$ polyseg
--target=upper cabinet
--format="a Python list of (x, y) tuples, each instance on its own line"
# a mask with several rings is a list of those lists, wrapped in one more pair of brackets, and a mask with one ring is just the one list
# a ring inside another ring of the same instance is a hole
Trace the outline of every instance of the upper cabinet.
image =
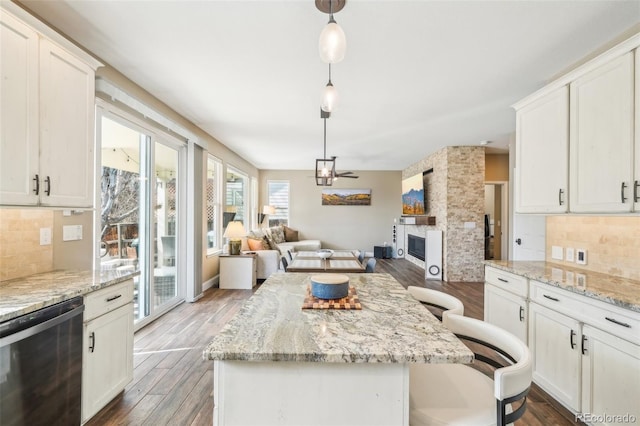
[(536, 213), (545, 212), (562, 213), (567, 212), (569, 121), (569, 94), (567, 86), (563, 86), (531, 102), (516, 112), (516, 136), (518, 145), (516, 151), (516, 210), (521, 213)]
[(517, 213), (611, 213), (640, 212), (640, 140), (635, 129), (640, 129), (640, 61), (637, 50), (640, 43), (640, 33), (632, 37), (574, 70), (514, 105), (516, 117), (515, 209)]
[(100, 64), (75, 47), (68, 47), (68, 41), (59, 44), (41, 31), (44, 27), (41, 22), (37, 28), (2, 8), (0, 12), (0, 97), (1, 101), (0, 120), (0, 205), (75, 207), (92, 208), (94, 203), (94, 176), (95, 70)]
[(629, 52), (586, 74), (571, 83), (570, 88), (571, 105), (570, 122), (570, 204), (572, 212), (630, 212), (633, 206), (632, 195), (633, 173), (634, 113), (634, 73), (633, 52)]

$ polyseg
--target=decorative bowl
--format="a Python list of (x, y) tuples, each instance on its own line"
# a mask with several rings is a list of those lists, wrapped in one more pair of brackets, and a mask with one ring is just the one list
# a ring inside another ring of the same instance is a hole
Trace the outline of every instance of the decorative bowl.
[(333, 254), (333, 250), (327, 249), (321, 249), (316, 252), (319, 257), (323, 259), (325, 259), (330, 258)]
[(348, 295), (349, 285), (349, 279), (346, 275), (338, 274), (321, 274), (317, 275), (311, 276), (311, 291), (312, 295), (320, 299), (340, 299), (345, 297)]

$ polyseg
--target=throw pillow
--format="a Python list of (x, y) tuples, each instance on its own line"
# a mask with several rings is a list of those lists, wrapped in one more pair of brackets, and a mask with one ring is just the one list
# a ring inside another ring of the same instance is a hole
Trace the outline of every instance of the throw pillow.
[(248, 245), (250, 250), (253, 251), (263, 250), (263, 241), (260, 239), (247, 238)]
[(298, 231), (290, 228), (286, 226), (283, 226), (285, 239), (286, 242), (295, 242), (299, 241)]
[(270, 244), (269, 240), (267, 236), (263, 236), (261, 240), (263, 250), (271, 250), (272, 248)]
[(277, 245), (278, 244), (286, 242), (285, 237), (284, 230), (282, 225), (278, 225), (280, 226), (271, 227), (270, 229), (270, 233), (271, 237)]
[(267, 240), (269, 245), (272, 250), (278, 250), (279, 253), (280, 251), (280, 250), (275, 240), (271, 236), (267, 236), (265, 237)]

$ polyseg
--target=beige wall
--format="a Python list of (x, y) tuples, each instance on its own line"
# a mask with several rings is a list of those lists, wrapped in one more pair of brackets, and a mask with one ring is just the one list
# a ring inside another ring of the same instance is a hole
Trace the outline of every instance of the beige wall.
[(54, 224), (53, 210), (39, 209), (20, 209), (2, 208), (0, 212), (0, 281), (6, 280), (49, 271), (53, 269), (53, 245), (40, 246), (40, 228), (53, 228)]
[(485, 154), (485, 181), (494, 182), (509, 181), (509, 154)]
[[(546, 261), (568, 265), (575, 268), (604, 273), (640, 281), (640, 216), (584, 216), (566, 215), (564, 216), (547, 216), (546, 221)], [(587, 250), (587, 265), (582, 265), (551, 259), (551, 249), (553, 245)]]
[(331, 188), (344, 188), (371, 189), (371, 206), (321, 206), (321, 192), (324, 187), (316, 186), (312, 170), (297, 170), (293, 171), (277, 170), (263, 170), (259, 175), (260, 206), (267, 203), (267, 180), (290, 180), (290, 226), (299, 231), (301, 238), (308, 239), (320, 239), (325, 248), (362, 249), (373, 252), (373, 246), (391, 242), (393, 220), (401, 215), (401, 171), (354, 171), (359, 179), (339, 179)]
[[(54, 222), (53, 239), (53, 265), (54, 269), (71, 269), (84, 270), (91, 269), (93, 265), (92, 258), (94, 238), (93, 237), (93, 211), (88, 211), (75, 213), (69, 216), (64, 216), (62, 210), (55, 210), (53, 213)], [(63, 226), (70, 225), (83, 225), (83, 240), (63, 241)]]

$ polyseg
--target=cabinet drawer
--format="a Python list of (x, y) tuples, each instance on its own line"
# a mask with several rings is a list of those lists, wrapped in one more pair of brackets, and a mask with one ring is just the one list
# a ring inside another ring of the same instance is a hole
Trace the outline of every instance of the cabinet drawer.
[(89, 294), (85, 298), (85, 307), (84, 320), (85, 322), (132, 302), (133, 298), (133, 280), (130, 280), (99, 290)]
[(485, 270), (485, 281), (500, 288), (515, 294), (526, 298), (528, 295), (528, 278), (521, 276), (498, 269), (486, 265)]
[(640, 345), (640, 314), (597, 300), (577, 294), (536, 281), (531, 281), (531, 300), (539, 304), (562, 313), (601, 330)]

